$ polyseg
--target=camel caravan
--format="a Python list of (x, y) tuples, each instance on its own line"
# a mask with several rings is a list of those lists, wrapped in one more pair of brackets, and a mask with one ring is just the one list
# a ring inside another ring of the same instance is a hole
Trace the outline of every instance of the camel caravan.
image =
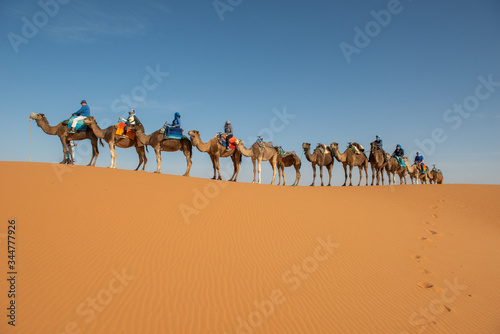
[[(278, 185), (285, 185), (285, 167), (293, 167), (297, 175), (292, 186), (297, 186), (300, 180), (301, 158), (293, 151), (286, 151), (280, 146), (274, 146), (272, 142), (265, 142), (261, 136), (247, 149), (242, 140), (234, 138), (229, 120), (225, 123), (224, 132), (219, 132), (207, 142), (203, 142), (199, 131), (195, 130), (188, 131), (188, 138), (183, 134), (183, 130), (180, 126), (180, 113), (175, 113), (172, 123), (166, 122), (162, 128), (146, 136), (144, 127), (136, 115), (134, 110), (130, 110), (128, 119), (120, 118), (119, 122), (104, 129), (100, 128), (95, 118), (91, 116), (86, 101), (82, 100), (82, 108), (73, 114), (71, 118), (52, 127), (43, 113), (31, 113), (29, 117), (47, 134), (59, 136), (63, 150), (63, 158), (60, 164), (74, 164), (72, 141), (88, 139), (92, 142), (92, 156), (88, 166), (95, 166), (99, 153), (98, 142), (104, 147), (103, 140), (108, 144), (112, 161), (108, 168), (116, 168), (117, 155), (116, 148), (135, 148), (139, 161), (136, 171), (141, 167), (144, 172), (147, 161), (146, 153), (148, 145), (153, 148), (156, 155), (157, 167), (155, 173), (161, 173), (161, 151), (171, 152), (182, 151), (186, 159), (187, 167), (184, 176), (189, 176), (192, 164), (193, 145), (201, 152), (208, 153), (213, 165), (213, 179), (222, 181), (219, 159), (230, 157), (235, 168), (229, 181), (237, 182), (243, 155), (252, 159), (254, 176), (252, 183), (261, 183), (261, 161), (269, 161), (273, 171), (271, 185), (275, 183), (276, 173), (278, 172)], [(443, 184), (443, 172), (434, 166), (430, 171), (423, 162), (423, 158), (418, 151), (412, 166), (399, 144), (391, 156), (382, 149), (382, 141), (377, 134), (375, 141), (371, 143), (368, 158), (362, 145), (358, 143), (349, 143), (345, 151), (341, 154), (338, 143), (334, 142), (329, 145), (318, 144), (312, 152), (310, 143), (302, 143), (303, 155), (312, 164), (313, 174), (312, 187), (315, 183), (317, 165), (319, 167), (321, 187), (323, 184), (323, 166), (329, 173), (327, 186), (331, 186), (333, 167), (335, 161), (342, 163), (345, 179), (343, 186), (352, 185), (352, 172), (355, 166), (359, 168), (359, 181), (357, 185), (361, 185), (364, 170), (365, 185), (368, 185), (368, 168), (371, 167), (371, 185), (384, 185), (384, 171), (387, 175), (389, 185), (395, 184), (398, 175), (400, 184), (407, 184), (408, 175), (412, 184)]]

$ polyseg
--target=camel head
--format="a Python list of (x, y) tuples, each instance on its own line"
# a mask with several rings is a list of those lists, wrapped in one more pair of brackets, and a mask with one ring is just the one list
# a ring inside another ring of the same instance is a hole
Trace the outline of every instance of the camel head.
[(334, 142), (333, 141), (330, 145), (330, 146), (333, 150), (337, 150), (338, 152), (338, 143)]
[(37, 114), (35, 113), (31, 113), (29, 117), (29, 119), (35, 120), (39, 120), (46, 117), (45, 116), (45, 115), (41, 113)]
[(309, 143), (303, 143), (302, 146), (303, 150), (306, 151), (310, 150), (310, 148), (311, 144)]
[(91, 116), (88, 117), (83, 120), (83, 123), (86, 125), (91, 125), (92, 123), (96, 123), (95, 117)]
[(243, 144), (243, 141), (239, 139), (236, 139), (234, 143), (235, 146), (240, 146), (238, 145)]
[(194, 138), (200, 138), (200, 134), (199, 131), (195, 130), (190, 130), (188, 133), (188, 134), (190, 137), (192, 141)]
[(407, 157), (403, 157), (403, 159), (402, 159), (404, 162), (406, 166), (410, 166), (409, 163), (409, 161)]

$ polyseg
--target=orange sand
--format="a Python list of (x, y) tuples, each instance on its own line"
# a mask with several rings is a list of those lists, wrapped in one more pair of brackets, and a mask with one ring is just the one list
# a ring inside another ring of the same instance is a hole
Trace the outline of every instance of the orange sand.
[[(37, 163), (0, 162), (0, 224), (1, 312), (0, 333), (329, 333), (500, 333), (500, 210), (498, 205), (500, 186), (474, 185), (424, 185), (365, 187), (286, 187), (249, 184), (122, 170)], [(16, 219), (16, 327), (7, 325), (7, 231), (8, 219)]]

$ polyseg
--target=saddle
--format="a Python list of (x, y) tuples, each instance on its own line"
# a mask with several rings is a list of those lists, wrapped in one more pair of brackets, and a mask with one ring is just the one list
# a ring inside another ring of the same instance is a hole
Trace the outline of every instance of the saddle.
[(442, 171), (441, 170), (436, 168), (434, 164), (433, 167), (432, 171), (434, 171), (438, 173), (438, 174), (442, 174)]
[(324, 154), (322, 155), (328, 154), (326, 153), (332, 154), (332, 158), (333, 157), (333, 153), (330, 147), (324, 144), (320, 143), (318, 143), (315, 149), (319, 154)]
[(264, 142), (262, 137), (260, 136), (258, 136), (256, 143), (258, 143), (261, 149), (264, 150), (267, 148), (267, 149), (271, 149), (274, 148), (272, 140), (271, 142)]
[[(75, 130), (78, 131), (84, 131), (87, 129), (87, 125), (84, 124), (83, 120), (79, 120), (76, 125)], [(73, 119), (77, 116), (72, 116), (70, 119), (63, 121), (63, 125), (65, 121), (66, 123), (68, 129), (71, 129)]]
[(423, 163), (416, 163), (417, 167), (418, 170), (422, 173), (427, 173), (429, 170), (427, 166)]
[[(226, 139), (227, 135), (219, 132), (218, 134), (217, 132), (217, 137), (220, 144), (224, 147), (226, 147)], [(234, 136), (229, 139), (229, 148), (232, 149), (236, 149), (235, 141), (238, 140)]]
[(364, 149), (362, 145), (358, 143), (354, 142), (354, 143), (349, 142), (347, 148), (352, 150), (354, 154), (360, 155), (360, 154), (364, 153)]
[(296, 155), (295, 151), (287, 151), (283, 150), (281, 146), (276, 146), (275, 148), (279, 155), (283, 158), (290, 156), (294, 156)]
[[(166, 127), (168, 128), (164, 129), (163, 136), (162, 140), (167, 139), (175, 139), (179, 140), (183, 138), (183, 129), (179, 128), (171, 127)], [(161, 129), (160, 132), (161, 134)]]

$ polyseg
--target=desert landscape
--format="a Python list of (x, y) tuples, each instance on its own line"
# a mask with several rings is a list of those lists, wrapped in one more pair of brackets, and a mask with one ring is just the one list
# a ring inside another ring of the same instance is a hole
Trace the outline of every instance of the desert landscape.
[[(500, 276), (500, 210), (498, 205), (500, 186), (463, 184), (342, 187), (272, 186), (95, 167), (0, 161), (2, 273), (2, 316), (0, 333), (247, 333), (500, 333)], [(15, 224), (15, 269), (9, 268), (7, 245)], [(15, 320), (9, 320), (11, 301), (15, 300)], [(8, 297), (13, 285), (15, 297)]]

